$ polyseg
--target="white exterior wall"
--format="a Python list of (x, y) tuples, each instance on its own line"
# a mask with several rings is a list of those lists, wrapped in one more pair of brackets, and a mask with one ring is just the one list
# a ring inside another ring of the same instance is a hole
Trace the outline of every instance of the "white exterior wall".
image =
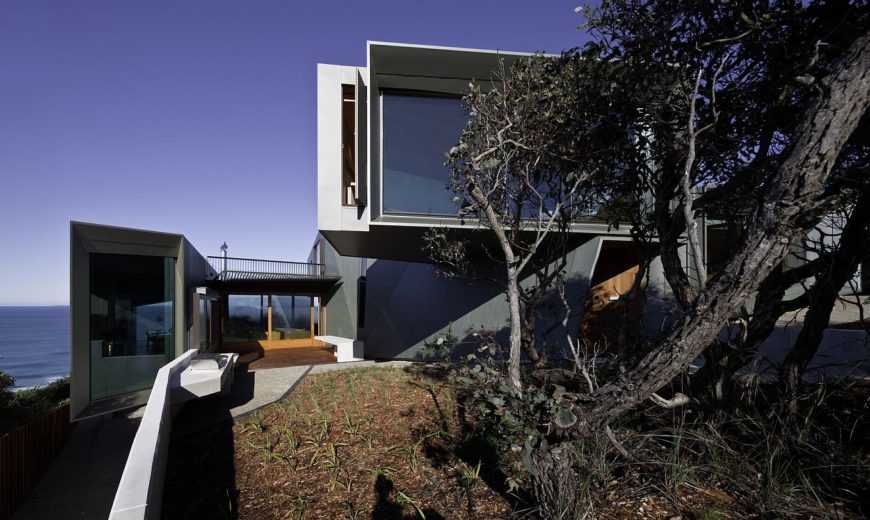
[[(349, 66), (318, 64), (317, 83), (317, 142), (318, 164), (317, 180), (318, 184), (318, 229), (340, 231), (368, 231), (369, 213), (368, 207), (346, 206), (342, 204), (343, 191), (342, 186), (342, 158), (341, 154), (342, 138), (342, 85), (356, 85), (359, 72), (365, 75), (365, 69)], [(368, 172), (359, 172), (366, 176)]]

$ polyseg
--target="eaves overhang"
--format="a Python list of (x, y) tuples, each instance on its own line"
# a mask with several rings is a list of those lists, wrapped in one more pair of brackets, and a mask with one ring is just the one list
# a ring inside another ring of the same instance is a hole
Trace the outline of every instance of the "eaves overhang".
[(463, 80), (461, 81), (478, 80), (490, 81), (502, 62), (507, 71), (516, 60), (534, 55), (535, 53), (434, 46), (368, 41), (368, 73), (377, 75), (381, 79), (389, 77), (414, 77)]
[(206, 282), (206, 286), (224, 294), (295, 294), (318, 295), (329, 292), (333, 287), (341, 281), (341, 277), (333, 275), (288, 275), (264, 273), (231, 273), (223, 272), (222, 276)]

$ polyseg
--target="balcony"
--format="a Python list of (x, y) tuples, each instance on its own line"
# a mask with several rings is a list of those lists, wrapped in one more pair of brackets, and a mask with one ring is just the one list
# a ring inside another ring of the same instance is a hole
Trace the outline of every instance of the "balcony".
[(226, 292), (243, 293), (255, 293), (262, 292), (296, 294), (310, 294), (323, 292), (340, 280), (340, 276), (331, 276), (326, 273), (325, 264), (231, 257), (208, 256), (208, 263), (214, 271), (209, 278), (209, 286)]

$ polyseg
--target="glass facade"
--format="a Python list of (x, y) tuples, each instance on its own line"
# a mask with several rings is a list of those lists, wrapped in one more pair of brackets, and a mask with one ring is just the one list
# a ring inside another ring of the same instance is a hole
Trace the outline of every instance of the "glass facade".
[(225, 343), (241, 342), (243, 343), (267, 339), (268, 325), (268, 295), (228, 295), (227, 299), (228, 305), (228, 317), (224, 324), (223, 339)]
[(382, 98), (383, 212), (388, 213), (456, 216), (460, 206), (453, 202), (453, 195), (447, 188), (449, 169), (445, 164), (447, 151), (457, 143), (468, 120), (460, 98), (429, 95), (414, 95), (384, 92)]
[(313, 337), (312, 326), (318, 321), (314, 311), (314, 300), (311, 296), (264, 294), (260, 295), (227, 295), (228, 317), (224, 324), (223, 342), (231, 348), (259, 347), (266, 348), (280, 348), (292, 345), (279, 340), (309, 340)]
[(217, 300), (201, 297), (199, 301), (199, 342), (198, 347), (201, 352), (213, 352), (217, 350), (216, 323), (215, 317), (216, 311), (219, 306)]
[(272, 295), (272, 321), (273, 339), (307, 339), (311, 337), (312, 305), (312, 298), (308, 296), (298, 296)]
[(90, 253), (90, 326), (91, 366), (91, 399), (101, 399), (149, 388), (158, 369), (173, 357), (175, 346), (174, 312), (175, 308), (175, 258), (162, 257)]

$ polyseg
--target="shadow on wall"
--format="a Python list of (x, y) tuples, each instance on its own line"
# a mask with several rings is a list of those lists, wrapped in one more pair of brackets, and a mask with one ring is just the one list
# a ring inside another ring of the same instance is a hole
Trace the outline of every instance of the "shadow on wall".
[[(644, 303), (640, 305), (609, 302), (609, 309), (594, 304), (593, 300), (597, 295), (590, 292), (591, 284), (589, 277), (577, 275), (566, 280), (564, 302), (556, 289), (549, 291), (539, 307), (535, 336), (536, 346), (550, 358), (570, 358), (571, 354), (568, 346), (568, 334), (576, 342), (581, 335), (590, 347), (613, 353), (615, 349), (630, 349), (638, 347), (640, 342), (652, 342), (671, 329), (677, 318), (673, 301), (666, 297), (655, 287), (646, 286), (638, 298)], [(446, 334), (438, 334), (425, 341), (436, 350), (438, 338), (442, 337), (450, 343), (450, 358), (460, 358), (474, 352), (485, 343), (494, 342), (502, 347), (509, 344), (509, 325), (504, 321), (500, 327), (488, 328), (478, 326), (459, 330), (455, 327)], [(571, 311), (566, 320), (566, 302)], [(524, 351), (523, 360), (528, 359)]]
[[(816, 354), (807, 367), (805, 378), (813, 383), (845, 377), (870, 378), (870, 336), (863, 330), (829, 329), (825, 330)], [(741, 372), (755, 372), (765, 379), (779, 378), (778, 368), (796, 341), (801, 329), (800, 323), (786, 325), (779, 325), (762, 344), (757, 355)]]
[(383, 358), (413, 358), (416, 354), (414, 347), (429, 339), (451, 322), (464, 328), (473, 323), (495, 328), (505, 326), (503, 309), (505, 305), (502, 286), (494, 282), (485, 280), (440, 279), (429, 264), (384, 260), (377, 260), (368, 268), (367, 275), (366, 315), (365, 326), (360, 332), (360, 337), (365, 343), (367, 356)]
[[(417, 358), (421, 347), (438, 339), (448, 329), (457, 346), (454, 354), (458, 356), (471, 352), (481, 341), (481, 336), (506, 346), (508, 338), (508, 307), (500, 269), (489, 273), (489, 279), (446, 279), (437, 275), (431, 264), (377, 259), (367, 270), (367, 292), (364, 305), (365, 327), (360, 327), (358, 337), (365, 342), (367, 356), (378, 358)], [(568, 330), (574, 338), (581, 329), (589, 335), (591, 330), (607, 337), (600, 342), (613, 342), (610, 336), (625, 336), (618, 332), (630, 326), (636, 331), (629, 335), (634, 342), (644, 335), (660, 333), (671, 320), (671, 305), (664, 297), (660, 280), (648, 280), (643, 298), (627, 302), (618, 296), (628, 291), (637, 272), (637, 257), (630, 242), (583, 236), (571, 245), (567, 266), (566, 295), (571, 311), (565, 324), (565, 306), (556, 290), (551, 290), (539, 306), (535, 325), (536, 343), (553, 352), (565, 350)], [(493, 266), (492, 261), (476, 263)], [(533, 281), (530, 274), (524, 282)], [(601, 334), (601, 329), (608, 329), (607, 334)]]

